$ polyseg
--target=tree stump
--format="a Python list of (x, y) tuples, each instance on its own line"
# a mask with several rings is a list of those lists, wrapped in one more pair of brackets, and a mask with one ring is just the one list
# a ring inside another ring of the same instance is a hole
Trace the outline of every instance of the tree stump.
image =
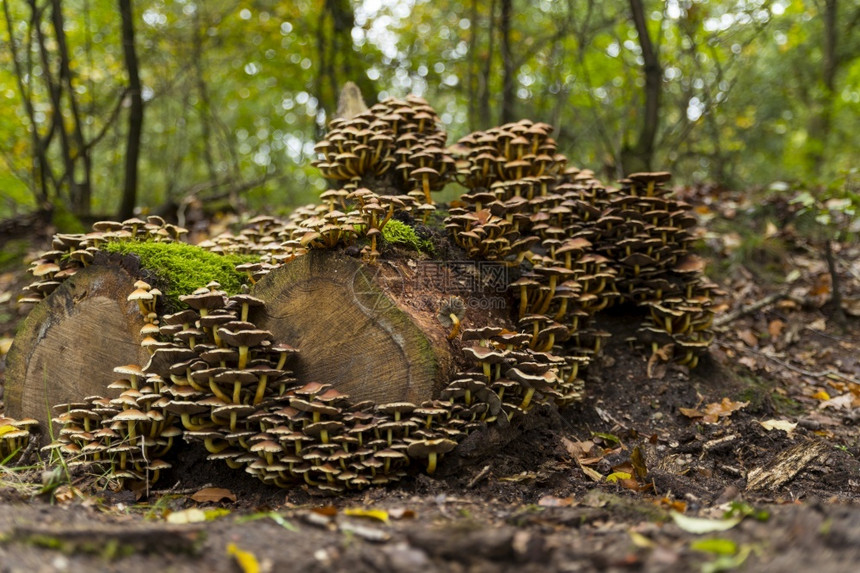
[(57, 404), (78, 401), (87, 396), (98, 395), (115, 397), (119, 393), (106, 388), (118, 376), (112, 371), (115, 366), (146, 363), (148, 352), (140, 346), (139, 330), (143, 324), (137, 304), (126, 299), (138, 277), (118, 264), (86, 266), (64, 282), (46, 299), (34, 307), (22, 324), (8, 353), (4, 396), (7, 414), (15, 418), (30, 417), (39, 420), (44, 443), (49, 435), (48, 423), (54, 413), (52, 407)]
[[(300, 350), (293, 368), (299, 381), (328, 383), (355, 401), (370, 400), (380, 403), (403, 401), (417, 403), (435, 398), (456, 372), (457, 343), (446, 339), (450, 330), (437, 319), (438, 303), (446, 297), (443, 292), (416, 292), (409, 278), (408, 259), (367, 264), (336, 251), (315, 250), (270, 272), (253, 287), (252, 294), (266, 302), (266, 307), (250, 317), (258, 326), (271, 331), (277, 341), (293, 345)], [(48, 438), (48, 424), (55, 404), (75, 402), (92, 395), (115, 397), (119, 393), (106, 387), (118, 377), (112, 369), (127, 364), (147, 365), (149, 353), (140, 346), (142, 321), (137, 304), (126, 300), (137, 279), (157, 269), (140, 269), (127, 259), (107, 258), (78, 272), (33, 309), (23, 324), (8, 355), (5, 391), (6, 411), (9, 416), (37, 418), (42, 427), (44, 443)]]
[(415, 293), (404, 261), (383, 261), (371, 266), (338, 252), (315, 250), (273, 271), (255, 285), (252, 294), (266, 302), (265, 316), (258, 316), (255, 321), (260, 327), (272, 331), (276, 340), (286, 342), (300, 349), (293, 369), (300, 380), (324, 382), (349, 395), (354, 401), (371, 400), (380, 403), (399, 401), (418, 403), (436, 397), (455, 371), (451, 344), (447, 339), (448, 330), (437, 320), (433, 300), (444, 298), (441, 293)]

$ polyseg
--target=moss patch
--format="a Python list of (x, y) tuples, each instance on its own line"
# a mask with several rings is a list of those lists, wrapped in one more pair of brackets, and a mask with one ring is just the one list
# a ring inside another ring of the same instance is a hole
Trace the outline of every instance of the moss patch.
[(420, 239), (413, 228), (407, 224), (395, 219), (393, 219), (387, 222), (382, 230), (382, 235), (385, 241), (389, 243), (409, 248), (413, 250), (429, 253), (433, 251), (432, 243), (425, 239)]
[(178, 299), (180, 295), (188, 294), (214, 280), (221, 284), (221, 288), (229, 294), (236, 294), (247, 279), (246, 274), (234, 270), (237, 264), (260, 260), (254, 255), (219, 255), (199, 247), (182, 243), (168, 243), (125, 241), (109, 242), (104, 248), (106, 252), (137, 256), (141, 262), (141, 266), (155, 274), (165, 284), (164, 293), (171, 305), (178, 305)]

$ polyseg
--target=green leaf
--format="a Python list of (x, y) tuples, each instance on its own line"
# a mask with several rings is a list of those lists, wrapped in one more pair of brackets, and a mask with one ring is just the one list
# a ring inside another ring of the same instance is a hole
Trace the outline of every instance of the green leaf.
[(701, 534), (726, 531), (734, 527), (742, 521), (743, 517), (739, 516), (717, 520), (703, 518), (689, 517), (677, 512), (671, 512), (671, 516), (678, 527), (687, 532), (695, 534)]
[(733, 555), (737, 553), (738, 547), (734, 541), (722, 538), (712, 538), (706, 539), (697, 540), (691, 543), (690, 548), (695, 550), (722, 555)]

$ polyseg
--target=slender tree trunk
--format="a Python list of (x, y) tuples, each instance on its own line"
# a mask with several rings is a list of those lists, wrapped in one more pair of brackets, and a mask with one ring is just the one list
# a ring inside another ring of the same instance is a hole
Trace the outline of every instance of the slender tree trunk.
[(470, 7), (470, 23), (469, 54), (467, 74), (468, 127), (471, 133), (478, 129), (477, 122), (477, 112), (478, 104), (477, 99), (478, 89), (477, 85), (478, 81), (477, 73), (478, 65), (478, 35), (479, 23), (478, 0), (472, 0)]
[(492, 74), (492, 65), (494, 53), (495, 22), (496, 0), (491, 0), (490, 2), (487, 26), (488, 44), (484, 66), (480, 77), (479, 88), (479, 107), (480, 128), (485, 129), (489, 127), (491, 123), (490, 113), (491, 109), (490, 100), (490, 86)]
[[(40, 135), (35, 117), (35, 109), (31, 93), (25, 82), (25, 77), (33, 77), (23, 69), (20, 53), (14, 32), (13, 22), (7, 0), (3, 0), (3, 7), (9, 38), (9, 45), (18, 89), (28, 122), (32, 148), (31, 167), (31, 175), (33, 179), (32, 189), (37, 204), (41, 206), (50, 201), (53, 196), (48, 184), (53, 178), (46, 155), (47, 143), (53, 135), (50, 131), (44, 138)], [(33, 4), (30, 4), (31, 12), (29, 24), (31, 30), (40, 21), (40, 17)]]
[(810, 144), (807, 151), (807, 163), (811, 176), (820, 175), (826, 156), (827, 143), (832, 127), (832, 113), (836, 90), (836, 76), (840, 64), (837, 51), (839, 38), (838, 27), (838, 0), (825, 0), (824, 7), (823, 22), (824, 26), (822, 48), (823, 53), (820, 82), (822, 92), (819, 102), (819, 111), (809, 120), (808, 133)]
[(628, 172), (651, 169), (655, 150), (656, 135), (658, 130), (661, 99), (662, 68), (659, 61), (659, 57), (647, 28), (646, 17), (642, 0), (629, 0), (631, 15), (636, 29), (644, 63), (645, 87), (645, 100), (644, 119), (637, 140), (632, 149), (627, 147), (622, 153), (624, 170)]
[[(58, 80), (61, 98), (63, 90), (68, 101), (68, 107), (71, 118), (71, 135), (75, 148), (70, 150), (69, 160), (71, 168), (69, 178), (72, 194), (72, 210), (79, 215), (89, 215), (91, 207), (92, 184), (91, 179), (91, 159), (88, 146), (84, 138), (75, 89), (72, 83), (71, 60), (65, 33), (65, 19), (63, 15), (61, 0), (51, 0), (51, 21), (57, 45), (57, 53), (59, 57), (59, 73)], [(81, 165), (79, 174), (77, 166)]]
[(515, 68), (512, 51), (510, 34), (511, 32), (512, 0), (501, 0), (500, 28), (501, 42), (501, 51), (503, 66), (503, 81), (500, 123), (504, 124), (514, 121), (515, 85), (514, 80)]
[(131, 0), (119, 0), (119, 5), (122, 23), (122, 38), (124, 57), (129, 79), (129, 90), (128, 95), (130, 99), (129, 118), (125, 162), (125, 175), (122, 200), (119, 216), (124, 220), (132, 216), (136, 203), (138, 175), (138, 164), (144, 115), (142, 92), (137, 56), (135, 48), (133, 9)]

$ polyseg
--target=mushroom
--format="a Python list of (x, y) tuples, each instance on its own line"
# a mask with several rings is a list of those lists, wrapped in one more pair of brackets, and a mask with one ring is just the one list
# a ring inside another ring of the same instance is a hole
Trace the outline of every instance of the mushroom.
[(457, 296), (453, 296), (441, 301), (437, 314), (437, 318), (444, 327), (450, 329), (447, 339), (452, 341), (459, 333), (461, 321), (465, 315), (465, 304), (461, 298)]
[(410, 457), (419, 458), (428, 458), (428, 464), (426, 468), (427, 474), (433, 474), (436, 469), (438, 457), (453, 450), (456, 446), (457, 442), (444, 438), (416, 441), (408, 445), (407, 452)]

